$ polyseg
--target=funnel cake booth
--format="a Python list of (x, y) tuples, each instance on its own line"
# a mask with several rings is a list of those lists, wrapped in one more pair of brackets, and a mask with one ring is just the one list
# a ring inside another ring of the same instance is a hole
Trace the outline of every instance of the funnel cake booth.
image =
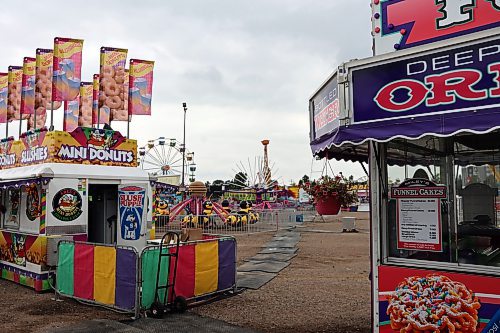
[(310, 99), (311, 147), (315, 156), (368, 164), (371, 230), (371, 274), (372, 332), (496, 332), (500, 325), (500, 213), (495, 205), (499, 187), (500, 141), (500, 31), (493, 29), (488, 31), (450, 40), (346, 63), (339, 67)]
[(118, 132), (110, 130), (83, 128), (78, 128), (72, 132), (36, 130), (23, 135), (20, 140), (7, 139), (0, 142), (0, 190), (2, 207), (0, 237), (0, 266), (2, 277), (33, 288), (38, 291), (49, 289), (50, 267), (57, 264), (57, 244), (62, 239), (109, 245), (132, 246), (139, 252), (145, 245), (151, 229), (151, 202), (151, 180), (147, 172), (136, 168), (137, 145), (135, 140), (127, 139)]

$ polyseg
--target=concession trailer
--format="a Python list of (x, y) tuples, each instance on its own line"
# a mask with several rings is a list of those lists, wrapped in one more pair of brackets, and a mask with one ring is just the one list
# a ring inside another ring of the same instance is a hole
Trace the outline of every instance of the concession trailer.
[[(497, 28), (462, 36), (342, 64), (310, 98), (311, 149), (316, 156), (369, 164), (370, 218), (372, 332), (500, 332), (500, 225), (497, 201), (500, 157), (500, 34)], [(481, 178), (478, 173), (467, 176), (468, 169), (484, 171)], [(380, 10), (387, 9), (376, 1), (372, 5)], [(397, 3), (388, 1), (381, 4)]]

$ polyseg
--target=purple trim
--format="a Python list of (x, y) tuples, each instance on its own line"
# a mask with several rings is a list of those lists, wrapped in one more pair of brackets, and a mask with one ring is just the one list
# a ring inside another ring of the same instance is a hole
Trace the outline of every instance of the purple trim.
[(445, 137), (450, 136), (458, 132), (466, 132), (485, 133), (497, 127), (500, 127), (500, 108), (494, 108), (484, 110), (459, 112), (447, 114), (425, 116), (412, 118), (394, 119), (369, 123), (356, 124), (349, 126), (342, 126), (331, 136), (319, 142), (311, 142), (311, 148), (314, 155), (321, 153), (324, 150), (333, 146), (339, 147), (347, 143), (358, 145), (368, 140), (372, 140), (382, 142), (391, 140), (398, 137), (412, 139), (416, 139), (426, 134)]

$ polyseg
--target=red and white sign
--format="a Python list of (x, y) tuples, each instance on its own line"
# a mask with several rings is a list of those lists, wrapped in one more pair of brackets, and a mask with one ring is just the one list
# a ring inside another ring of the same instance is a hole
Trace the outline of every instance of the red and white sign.
[(372, 8), (373, 12), (373, 32), (375, 43), (375, 54), (377, 55), (438, 41), (500, 26), (500, 0), (401, 0), (387, 1), (373, 0)]

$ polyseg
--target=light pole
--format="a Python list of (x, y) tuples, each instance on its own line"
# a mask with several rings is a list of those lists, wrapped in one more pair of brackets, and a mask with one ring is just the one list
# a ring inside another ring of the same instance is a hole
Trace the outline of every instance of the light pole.
[(186, 126), (186, 121), (187, 103), (183, 102), (182, 106), (183, 106), (184, 115), (183, 134), (183, 144), (181, 148), (182, 156), (182, 171), (181, 186), (183, 193), (185, 190), (185, 146)]

